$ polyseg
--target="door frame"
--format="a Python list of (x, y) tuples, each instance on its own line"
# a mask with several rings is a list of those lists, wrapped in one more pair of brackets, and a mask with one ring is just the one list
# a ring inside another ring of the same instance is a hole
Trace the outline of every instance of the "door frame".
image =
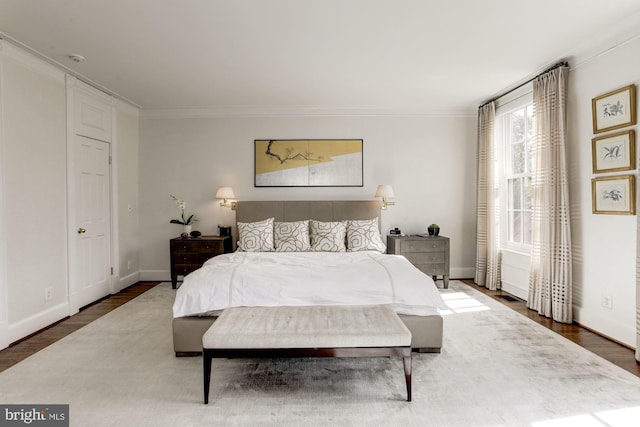
[(109, 262), (111, 270), (108, 280), (108, 286), (110, 294), (114, 294), (120, 291), (118, 287), (119, 282), (117, 216), (117, 183), (116, 174), (117, 166), (115, 162), (116, 144), (116, 103), (113, 97), (83, 82), (68, 73), (66, 77), (67, 117), (67, 257), (68, 268), (67, 289), (69, 305), (69, 315), (77, 314), (81, 306), (76, 297), (76, 282), (75, 273), (72, 268), (74, 257), (77, 221), (75, 207), (77, 200), (77, 192), (75, 186), (75, 172), (77, 159), (75, 157), (75, 140), (78, 129), (75, 110), (78, 94), (93, 97), (109, 104), (111, 118), (109, 132), (105, 139), (91, 135), (81, 135), (108, 143), (110, 152), (109, 181), (110, 188), (109, 199), (110, 222), (109, 227), (109, 237), (110, 241)]

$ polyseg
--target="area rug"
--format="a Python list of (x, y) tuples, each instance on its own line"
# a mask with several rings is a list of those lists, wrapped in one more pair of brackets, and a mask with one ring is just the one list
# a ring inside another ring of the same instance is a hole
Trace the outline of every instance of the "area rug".
[(201, 357), (175, 358), (172, 347), (171, 307), (175, 291), (167, 284), (160, 285), (0, 374), (0, 404), (69, 404), (71, 426), (197, 426), (201, 425), (278, 426), (526, 426), (549, 427), (570, 425), (583, 426), (637, 426), (640, 420), (640, 379), (550, 331), (467, 285), (452, 280), (449, 289), (441, 291), (451, 309), (444, 316), (444, 345), (441, 354), (415, 354), (413, 361), (413, 401), (407, 403), (402, 363), (398, 358), (354, 359), (214, 359), (209, 405), (203, 405)]

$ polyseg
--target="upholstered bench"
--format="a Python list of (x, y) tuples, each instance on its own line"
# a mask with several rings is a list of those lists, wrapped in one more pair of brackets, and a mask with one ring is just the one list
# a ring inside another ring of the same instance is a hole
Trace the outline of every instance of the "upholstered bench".
[(208, 404), (212, 358), (259, 357), (360, 357), (403, 356), (408, 401), (411, 401), (411, 333), (389, 305), (369, 306), (312, 306), (290, 307), (236, 307), (226, 309), (203, 336), (204, 403)]

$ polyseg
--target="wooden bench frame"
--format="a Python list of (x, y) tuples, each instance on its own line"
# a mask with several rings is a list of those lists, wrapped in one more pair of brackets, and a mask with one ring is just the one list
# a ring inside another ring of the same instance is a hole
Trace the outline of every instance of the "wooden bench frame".
[(203, 348), (204, 399), (204, 403), (208, 405), (210, 384), (212, 360), (214, 358), (264, 358), (287, 357), (378, 357), (401, 356), (403, 360), (407, 393), (407, 401), (412, 401), (411, 392), (412, 354), (410, 345), (400, 347), (361, 347), (351, 348), (347, 347), (331, 348), (298, 348), (276, 349), (213, 349)]

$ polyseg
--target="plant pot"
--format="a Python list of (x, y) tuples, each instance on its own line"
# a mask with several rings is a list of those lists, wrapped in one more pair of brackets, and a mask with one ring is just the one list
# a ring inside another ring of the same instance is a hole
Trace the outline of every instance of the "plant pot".
[(438, 227), (433, 227), (429, 226), (428, 228), (428, 232), (429, 236), (433, 236), (434, 237), (439, 235), (440, 228)]
[(186, 235), (189, 235), (191, 233), (192, 229), (192, 225), (183, 225), (183, 232), (188, 234)]

